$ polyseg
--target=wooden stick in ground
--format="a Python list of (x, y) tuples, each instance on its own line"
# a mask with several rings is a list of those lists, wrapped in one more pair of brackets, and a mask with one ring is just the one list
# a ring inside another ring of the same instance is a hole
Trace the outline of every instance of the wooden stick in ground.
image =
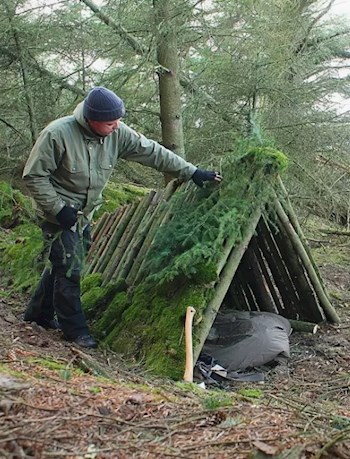
[(317, 265), (312, 257), (312, 253), (298, 220), (297, 216), (293, 208), (286, 189), (280, 176), (278, 178), (281, 192), (282, 191), (284, 199), (281, 200), (276, 197), (282, 206), (289, 219), (300, 239), (309, 257), (314, 269), (325, 292), (325, 294), (328, 298), (328, 295)]
[(193, 307), (189, 306), (186, 311), (185, 328), (185, 353), (186, 357), (185, 362), (185, 370), (183, 378), (184, 382), (193, 382), (193, 369), (194, 365), (193, 356), (192, 331), (193, 319), (196, 311)]

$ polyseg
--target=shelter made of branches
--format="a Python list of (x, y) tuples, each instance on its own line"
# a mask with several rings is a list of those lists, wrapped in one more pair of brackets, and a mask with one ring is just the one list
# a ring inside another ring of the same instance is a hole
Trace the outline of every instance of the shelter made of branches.
[(209, 184), (201, 190), (191, 183), (181, 184), (173, 180), (164, 190), (149, 193), (140, 200), (103, 215), (95, 229), (83, 283), (83, 303), (96, 335), (114, 350), (142, 361), (156, 373), (179, 378), (184, 369), (185, 355), (183, 334), (185, 313), (189, 305), (197, 310), (193, 332), (194, 362), (198, 357), (220, 308), (274, 312), (292, 320), (316, 323), (325, 321), (338, 322), (338, 317), (330, 302), (280, 177), (287, 164), (286, 156), (270, 148), (247, 148), (224, 160), (222, 166), (224, 179), (221, 184)]

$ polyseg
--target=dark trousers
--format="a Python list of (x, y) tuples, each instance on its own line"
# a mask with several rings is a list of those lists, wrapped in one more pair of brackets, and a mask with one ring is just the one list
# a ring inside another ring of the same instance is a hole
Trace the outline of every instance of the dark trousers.
[(82, 266), (90, 241), (90, 230), (88, 226), (83, 231), (61, 230), (58, 226), (46, 221), (42, 226), (46, 249), (49, 254), (50, 266), (44, 270), (36, 290), (29, 303), (24, 317), (25, 321), (44, 321), (53, 319), (55, 313), (66, 339), (73, 340), (79, 336), (89, 334), (85, 316), (82, 310), (80, 294), (80, 275)]

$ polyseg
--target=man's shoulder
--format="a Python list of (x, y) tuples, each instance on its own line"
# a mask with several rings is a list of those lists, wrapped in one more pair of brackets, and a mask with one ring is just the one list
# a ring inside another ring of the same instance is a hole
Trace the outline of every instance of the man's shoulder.
[(139, 137), (142, 135), (136, 131), (128, 125), (123, 122), (121, 122), (119, 123), (119, 127), (118, 129), (119, 133), (126, 136)]
[(71, 129), (76, 127), (77, 126), (77, 122), (74, 116), (70, 115), (68, 116), (62, 117), (52, 121), (48, 124), (44, 130), (54, 133), (55, 132), (59, 133), (60, 132), (64, 132)]

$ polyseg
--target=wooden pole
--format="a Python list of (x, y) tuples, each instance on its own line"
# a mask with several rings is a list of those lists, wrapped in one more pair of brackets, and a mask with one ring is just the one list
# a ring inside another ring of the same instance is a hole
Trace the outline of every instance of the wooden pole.
[(109, 256), (114, 250), (113, 246), (117, 244), (118, 240), (116, 240), (117, 228), (119, 228), (120, 224), (123, 220), (128, 210), (128, 206), (123, 206), (118, 214), (114, 214), (114, 220), (111, 228), (107, 236), (107, 240), (104, 248), (102, 252), (95, 255), (96, 261), (94, 266), (92, 272), (96, 272), (103, 273), (104, 269), (108, 262)]
[(297, 320), (293, 320), (289, 319), (289, 321), (293, 330), (297, 332), (308, 332), (314, 334), (316, 333), (319, 327), (318, 324)]
[(249, 285), (254, 296), (259, 311), (265, 311), (275, 313), (279, 313), (273, 301), (273, 298), (267, 283), (265, 279), (257, 258), (253, 249), (252, 240), (242, 260), (241, 265), (239, 268), (243, 267), (245, 274), (246, 283)]
[(318, 300), (312, 285), (306, 273), (305, 268), (297, 252), (294, 247), (290, 237), (286, 231), (283, 223), (277, 218), (277, 224), (280, 231), (275, 235), (275, 239), (291, 277), (291, 279), (300, 298), (300, 312), (299, 317), (303, 320), (317, 323), (325, 320), (325, 316), (323, 311), (319, 304)]
[(325, 295), (328, 296), (321, 276), (318, 267), (314, 261), (312, 255), (311, 250), (305, 237), (291, 203), (286, 189), (284, 185), (280, 176), (278, 178), (281, 191), (282, 191), (284, 200), (280, 200), (276, 197), (283, 207), (285, 212), (288, 216), (290, 221), (299, 237), (308, 255), (321, 284), (325, 292)]
[(277, 293), (278, 291), (277, 287), (274, 281), (273, 282), (273, 277), (270, 269), (266, 260), (263, 256), (261, 248), (259, 247), (257, 235), (252, 238), (251, 244), (260, 267), (264, 279), (267, 284), (272, 297), (275, 309), (275, 313), (279, 313), (279, 311), (282, 311), (283, 307), (281, 303), (281, 299), (279, 294)]
[(127, 251), (128, 246), (134, 235), (135, 231), (138, 227), (151, 200), (155, 192), (152, 192), (148, 195), (144, 196), (137, 206), (130, 220), (124, 230), (107, 266), (103, 275), (103, 279), (102, 286), (106, 285), (112, 280), (110, 279), (117, 280), (114, 274), (117, 269), (121, 259)]
[(114, 233), (116, 226), (123, 214), (125, 208), (119, 208), (118, 211), (112, 214), (109, 219), (108, 228), (105, 229), (102, 234), (99, 235), (99, 242), (97, 248), (94, 252), (94, 257), (91, 261), (89, 268), (89, 273), (103, 272), (99, 268), (99, 264), (101, 260), (103, 260), (104, 255), (108, 248), (111, 239)]
[(278, 312), (285, 317), (294, 319), (298, 317), (299, 304), (300, 300), (296, 293), (294, 286), (290, 280), (289, 273), (282, 259), (275, 240), (266, 218), (263, 216), (260, 221), (258, 227), (258, 243), (263, 255), (267, 262), (270, 270), (272, 274), (274, 283), (280, 295), (281, 299), (280, 305), (276, 303), (276, 307), (282, 306), (282, 309)]
[(114, 232), (111, 237), (106, 254), (104, 256), (99, 262), (98, 269), (102, 274), (103, 279), (106, 277), (109, 267), (113, 259), (113, 255), (115, 252), (119, 243), (119, 242), (123, 235), (125, 230), (128, 226), (133, 216), (136, 211), (138, 205), (137, 201), (127, 205), (125, 210), (122, 215), (120, 220), (117, 225)]
[(313, 265), (304, 246), (300, 240), (295, 230), (281, 204), (276, 198), (274, 203), (277, 213), (287, 232), (294, 247), (297, 251), (305, 267), (307, 273), (315, 291), (319, 301), (328, 320), (334, 323), (340, 323), (340, 320), (335, 310), (331, 304), (328, 298), (316, 272), (313, 267)]
[(151, 213), (152, 206), (150, 207), (153, 199), (157, 192), (152, 191), (146, 200), (141, 205), (141, 201), (138, 207), (142, 207), (138, 211), (138, 218), (130, 228), (129, 236), (125, 242), (125, 245), (121, 247), (122, 252), (119, 256), (119, 261), (110, 279), (113, 281), (119, 278), (121, 278), (120, 274), (125, 264), (127, 259), (131, 256), (131, 260), (129, 262), (129, 266), (135, 257), (135, 252), (133, 248), (138, 242), (138, 235), (141, 234), (143, 235), (145, 227), (148, 226), (148, 218)]
[(242, 258), (255, 231), (261, 215), (261, 210), (259, 206), (252, 215), (246, 228), (241, 241), (231, 252), (223, 269), (220, 276), (220, 280), (216, 286), (213, 298), (208, 305), (204, 313), (199, 334), (199, 341), (194, 350), (194, 359), (197, 360), (214, 321), (223, 301)]

